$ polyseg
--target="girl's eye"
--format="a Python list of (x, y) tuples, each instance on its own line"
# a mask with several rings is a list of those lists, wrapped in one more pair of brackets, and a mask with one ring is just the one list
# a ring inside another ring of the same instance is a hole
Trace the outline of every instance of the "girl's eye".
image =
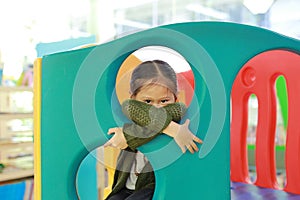
[(150, 104), (151, 102), (151, 100), (144, 100), (145, 103)]
[(167, 100), (161, 100), (161, 103), (167, 103), (169, 101)]

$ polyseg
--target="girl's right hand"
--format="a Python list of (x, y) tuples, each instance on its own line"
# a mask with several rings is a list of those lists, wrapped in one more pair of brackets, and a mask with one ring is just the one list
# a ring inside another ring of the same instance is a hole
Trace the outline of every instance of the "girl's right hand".
[(114, 134), (113, 137), (108, 140), (104, 145), (104, 147), (110, 146), (113, 147), (121, 149), (123, 149), (127, 148), (128, 145), (123, 133), (123, 129), (120, 127), (113, 127), (115, 128), (111, 128), (108, 130), (108, 134)]

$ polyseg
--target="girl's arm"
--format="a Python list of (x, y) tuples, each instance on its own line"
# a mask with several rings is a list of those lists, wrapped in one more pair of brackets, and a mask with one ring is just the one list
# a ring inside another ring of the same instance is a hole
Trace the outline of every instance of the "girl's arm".
[[(159, 109), (145, 103), (134, 100), (126, 100), (122, 105), (122, 110), (125, 115), (135, 123), (124, 124), (123, 128), (118, 127), (112, 128), (108, 130), (108, 134), (114, 134), (112, 138), (108, 142), (103, 145), (106, 146), (111, 146), (119, 148), (124, 149), (128, 146), (133, 150), (142, 145), (150, 141), (163, 131), (167, 127), (171, 121), (175, 118), (180, 120), (182, 112), (178, 111), (182, 109), (180, 104), (176, 105), (169, 106), (165, 109), (163, 108)], [(173, 117), (174, 113), (169, 112), (168, 109), (173, 111), (169, 107), (176, 107), (180, 116)]]
[[(202, 143), (202, 140), (195, 136), (188, 128), (189, 120), (188, 120), (183, 124), (178, 124), (172, 121), (162, 132), (174, 138), (175, 141), (181, 149), (184, 154), (187, 148), (191, 153), (193, 153), (198, 150), (196, 143)], [(141, 138), (125, 133), (129, 131), (124, 132), (122, 127), (118, 127), (109, 129), (108, 134), (115, 134), (103, 147), (109, 146), (118, 147), (116, 148), (124, 149), (128, 147), (133, 150), (142, 145), (150, 141), (155, 138), (159, 134), (155, 134), (150, 137), (145, 138)], [(128, 124), (124, 126), (131, 130), (131, 132), (143, 132), (146, 136), (148, 132), (150, 136), (152, 133), (151, 131), (144, 127), (139, 126), (135, 124)]]
[(179, 145), (183, 152), (185, 152), (185, 147), (187, 147), (190, 152), (198, 151), (195, 141), (201, 143), (202, 141), (191, 133), (191, 132), (188, 128), (189, 121), (187, 121), (182, 125), (175, 123), (180, 121), (182, 117), (186, 111), (186, 107), (182, 103), (178, 103), (170, 104), (164, 107), (160, 108), (156, 108), (153, 106), (134, 100), (126, 100), (122, 105), (122, 109), (125, 115), (129, 118), (135, 123), (131, 124), (125, 124), (123, 128), (114, 128), (109, 130), (108, 134), (115, 133), (115, 135), (104, 145), (109, 146), (116, 146), (120, 148), (126, 148), (127, 144), (131, 149), (135, 149), (140, 146), (150, 141), (162, 132), (174, 138), (177, 144)]
[(179, 103), (170, 104), (164, 107), (158, 108), (148, 104), (138, 101), (129, 99), (125, 101), (122, 105), (122, 110), (125, 115), (135, 123), (133, 123), (124, 125), (123, 128), (124, 137), (125, 137), (128, 145), (131, 149), (135, 149), (140, 146), (150, 141), (158, 135), (162, 133), (165, 128), (169, 125), (172, 120), (180, 121), (181, 117), (182, 117), (186, 110), (185, 106), (183, 104)]

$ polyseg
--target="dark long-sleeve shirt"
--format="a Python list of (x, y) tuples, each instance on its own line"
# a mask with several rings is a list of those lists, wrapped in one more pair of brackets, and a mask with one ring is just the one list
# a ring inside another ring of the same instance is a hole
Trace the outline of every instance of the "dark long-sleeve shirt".
[[(134, 100), (126, 100), (122, 105), (122, 109), (124, 113), (127, 117), (133, 121), (134, 123), (124, 124), (123, 128), (123, 132), (125, 137), (127, 141), (128, 147), (120, 152), (118, 159), (114, 177), (114, 181), (112, 187), (112, 192), (108, 197), (116, 193), (125, 187), (128, 178), (130, 174), (131, 168), (135, 160), (135, 154), (137, 151), (137, 147), (138, 147), (150, 141), (157, 136), (162, 133), (164, 129), (168, 126), (171, 121), (179, 122), (186, 111), (185, 105), (181, 103), (175, 103), (159, 108), (157, 108), (148, 104)], [(139, 175), (135, 187), (135, 191), (146, 188), (150, 188), (154, 189), (155, 185), (155, 178), (153, 170), (151, 164), (148, 162), (143, 169)]]

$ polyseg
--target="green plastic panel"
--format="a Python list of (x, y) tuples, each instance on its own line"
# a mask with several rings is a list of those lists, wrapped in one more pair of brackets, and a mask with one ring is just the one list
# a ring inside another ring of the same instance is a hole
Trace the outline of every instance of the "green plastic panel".
[(167, 136), (161, 136), (140, 148), (147, 156), (154, 167), (156, 178), (156, 186), (154, 200), (194, 199), (225, 200), (230, 198), (230, 104), (230, 95), (232, 84), (236, 75), (245, 62), (257, 54), (272, 49), (286, 49), (299, 50), (299, 43), (294, 40), (264, 29), (232, 23), (212, 22), (192, 22), (158, 27), (127, 36), (111, 42), (94, 47), (49, 55), (43, 57), (42, 64), (41, 155), (41, 191), (43, 200), (54, 199), (71, 200), (78, 199), (76, 188), (76, 174), (81, 162), (89, 152), (102, 145), (108, 140), (107, 131), (109, 127), (120, 126), (125, 119), (120, 112), (120, 106), (115, 93), (115, 79), (119, 68), (124, 59), (134, 51), (145, 46), (157, 45), (169, 47), (180, 53), (191, 65), (195, 78), (195, 95), (189, 108), (186, 118), (191, 119), (190, 129), (205, 141), (196, 154), (182, 154), (177, 145)]

